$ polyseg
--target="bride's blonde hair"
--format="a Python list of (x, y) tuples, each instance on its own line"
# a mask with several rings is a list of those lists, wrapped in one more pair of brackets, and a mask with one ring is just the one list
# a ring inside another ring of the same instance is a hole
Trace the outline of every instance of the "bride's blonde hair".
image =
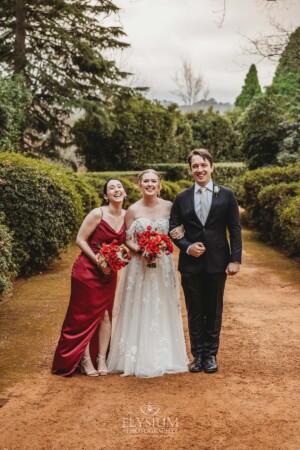
[(140, 186), (144, 175), (148, 173), (152, 173), (156, 175), (158, 179), (158, 181), (159, 191), (160, 191), (162, 187), (161, 180), (161, 176), (158, 172), (153, 169), (147, 169), (143, 171), (138, 175), (138, 185)]

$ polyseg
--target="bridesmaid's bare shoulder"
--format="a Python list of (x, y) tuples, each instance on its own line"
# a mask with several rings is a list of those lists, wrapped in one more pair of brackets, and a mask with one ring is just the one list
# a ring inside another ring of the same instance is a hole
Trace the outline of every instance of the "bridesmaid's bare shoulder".
[(100, 220), (101, 218), (102, 220), (103, 214), (103, 207), (98, 207), (96, 208), (95, 208), (88, 214), (92, 217), (90, 218), (94, 217), (96, 220), (96, 218)]

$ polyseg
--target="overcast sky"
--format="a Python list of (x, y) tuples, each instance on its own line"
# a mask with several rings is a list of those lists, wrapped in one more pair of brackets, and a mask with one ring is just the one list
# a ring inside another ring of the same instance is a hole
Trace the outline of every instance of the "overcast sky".
[[(277, 0), (277, 2), (267, 2), (263, 0), (226, 0), (226, 15), (221, 29), (217, 24), (221, 19), (224, 0), (118, 0), (114, 2), (121, 8), (120, 20), (128, 37), (127, 41), (131, 44), (131, 49), (127, 51), (123, 63), (124, 68), (136, 73), (140, 82), (150, 87), (149, 97), (180, 102), (173, 92), (176, 88), (173, 78), (175, 73), (179, 70), (183, 59), (188, 59), (196, 72), (200, 72), (208, 86), (210, 93), (209, 97), (213, 97), (218, 101), (233, 103), (236, 97), (240, 92), (246, 75), (251, 63), (258, 63), (259, 57), (244, 55), (243, 50), (247, 42), (243, 36), (254, 36), (271, 30), (269, 14), (286, 27), (295, 27), (300, 25), (300, 0)], [(262, 86), (270, 85), (276, 65), (266, 61), (257, 65), (259, 79)]]

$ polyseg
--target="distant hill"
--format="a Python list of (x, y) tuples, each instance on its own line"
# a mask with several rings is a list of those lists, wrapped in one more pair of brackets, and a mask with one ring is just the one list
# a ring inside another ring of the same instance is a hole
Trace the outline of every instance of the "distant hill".
[[(204, 111), (205, 112), (211, 107), (214, 111), (218, 111), (221, 114), (223, 114), (229, 110), (233, 109), (234, 105), (227, 103), (218, 102), (213, 98), (211, 98), (208, 100), (203, 99), (197, 102), (190, 106), (186, 105), (178, 105), (178, 107), (182, 113), (192, 112), (196, 112), (200, 110)], [(163, 107), (168, 108), (168, 107), (177, 102), (173, 102), (166, 100), (157, 100)]]
[(217, 102), (214, 98), (211, 98), (208, 100), (203, 99), (197, 102), (190, 106), (186, 105), (180, 106), (180, 109), (182, 113), (192, 112), (196, 112), (200, 110), (204, 112), (208, 111), (209, 108), (211, 108), (215, 111), (217, 111), (221, 114), (223, 114), (234, 107), (233, 106), (232, 104), (228, 103)]

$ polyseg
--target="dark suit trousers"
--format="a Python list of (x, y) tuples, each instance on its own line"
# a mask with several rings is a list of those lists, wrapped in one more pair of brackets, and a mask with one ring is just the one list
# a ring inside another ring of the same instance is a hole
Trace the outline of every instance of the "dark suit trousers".
[(222, 320), (223, 300), (224, 289), (227, 276), (226, 273), (219, 273), (211, 274), (203, 270), (198, 274), (184, 273), (181, 274), (181, 281), (184, 292), (188, 318), (189, 331), (192, 356), (202, 356), (206, 358), (210, 356), (216, 356), (218, 351)]

